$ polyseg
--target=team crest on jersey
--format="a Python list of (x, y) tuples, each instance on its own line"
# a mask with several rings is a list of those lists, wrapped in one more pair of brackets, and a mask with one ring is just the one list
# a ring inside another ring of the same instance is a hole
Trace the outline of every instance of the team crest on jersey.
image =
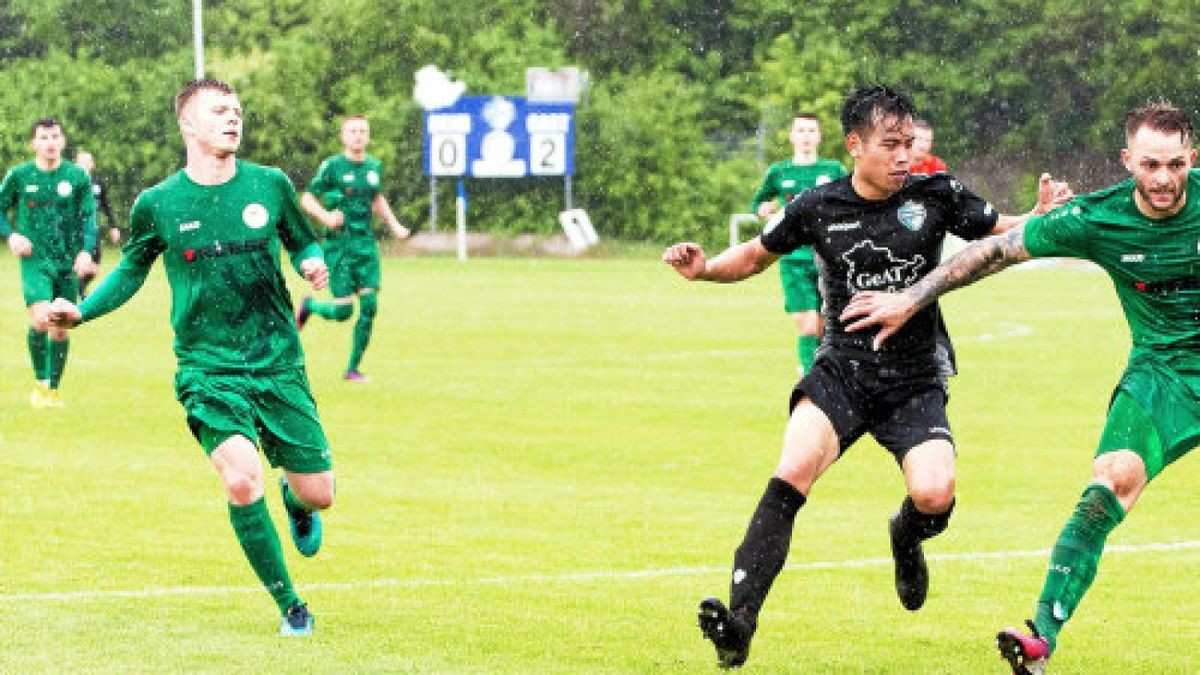
[(913, 201), (908, 201), (898, 209), (897, 214), (899, 221), (908, 229), (912, 231), (918, 231), (923, 225), (927, 215), (925, 207), (921, 204)]
[(372, 186), (378, 186), (380, 181), (379, 175), (376, 171), (372, 170), (367, 172), (367, 182)]
[(72, 188), (71, 184), (67, 181), (63, 180), (58, 183), (56, 187), (56, 190), (59, 195), (63, 197), (69, 196), (72, 192)]
[(248, 228), (257, 229), (264, 227), (267, 223), (269, 216), (267, 209), (262, 205), (257, 203), (253, 203), (246, 206), (242, 213), (243, 222)]

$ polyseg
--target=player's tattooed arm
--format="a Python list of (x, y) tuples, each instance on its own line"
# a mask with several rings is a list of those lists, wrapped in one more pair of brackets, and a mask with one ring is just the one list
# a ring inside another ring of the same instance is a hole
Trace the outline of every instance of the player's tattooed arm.
[(903, 292), (915, 301), (917, 309), (926, 306), (945, 293), (973, 283), (1016, 263), (1026, 261), (1031, 257), (1024, 244), (1024, 227), (1017, 227), (1001, 234), (973, 242)]
[(1019, 227), (1007, 232), (974, 242), (911, 286), (900, 292), (865, 291), (855, 294), (840, 316), (847, 331), (858, 331), (873, 328), (878, 329), (872, 341), (876, 351), (914, 315), (941, 295), (957, 288), (968, 285), (1015, 263), (1027, 260), (1031, 257), (1024, 244), (1023, 238), (1024, 228)]

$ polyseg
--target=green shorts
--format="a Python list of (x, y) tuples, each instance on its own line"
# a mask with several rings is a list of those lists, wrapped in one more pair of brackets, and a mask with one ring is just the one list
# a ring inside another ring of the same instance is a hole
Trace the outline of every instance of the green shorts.
[(1097, 456), (1117, 450), (1132, 450), (1144, 460), (1148, 479), (1152, 479), (1174, 461), (1187, 454), (1200, 443), (1200, 403), (1187, 381), (1187, 377), (1155, 358), (1133, 358), (1114, 393), (1103, 432), (1098, 445)]
[(379, 250), (373, 239), (361, 238), (360, 239), (340, 240), (327, 246), (325, 253), (325, 258), (330, 274), (329, 288), (334, 297), (349, 297), (364, 289), (369, 288), (377, 290), (381, 289), (381, 267)]
[(49, 302), (61, 296), (71, 302), (77, 302), (79, 287), (78, 279), (72, 267), (62, 268), (52, 262), (40, 259), (27, 257), (20, 259), (20, 265), (24, 300), (27, 307), (39, 302)]
[(271, 465), (299, 473), (318, 473), (332, 469), (331, 455), (303, 367), (269, 373), (208, 373), (200, 371), (179, 371), (175, 379), (176, 396), (185, 409), (189, 428), (208, 454), (232, 435), (241, 435), (260, 445)]
[(789, 313), (795, 313), (809, 311), (821, 311), (821, 298), (819, 290), (817, 269), (812, 259), (811, 251), (806, 255), (795, 257), (793, 253), (783, 257), (779, 262), (785, 310)]

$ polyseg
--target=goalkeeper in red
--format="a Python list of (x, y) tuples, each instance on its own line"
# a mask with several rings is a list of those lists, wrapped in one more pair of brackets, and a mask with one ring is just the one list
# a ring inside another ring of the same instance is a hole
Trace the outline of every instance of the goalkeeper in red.
[(232, 527), (252, 568), (274, 599), (282, 615), (281, 635), (310, 635), (314, 620), (292, 585), (277, 532), (264, 500), (264, 471), (258, 445), (273, 466), (282, 466), (281, 487), (294, 542), (304, 556), (314, 555), (322, 542), (321, 523), (316, 511), (331, 506), (334, 494), (332, 460), (306, 377), (303, 354), (279, 260), (280, 247), (286, 248), (296, 269), (317, 289), (326, 285), (328, 273), (313, 231), (301, 211), (294, 188), (283, 172), (236, 159), (242, 135), (242, 109), (233, 88), (218, 80), (200, 80), (189, 83), (176, 97), (176, 111), (187, 152), (187, 167), (139, 195), (132, 209), (130, 236), (119, 265), (78, 308), (63, 298), (50, 305), (47, 319), (64, 329), (116, 310), (139, 290), (155, 260), (162, 257), (172, 295), (171, 315), (178, 367), (174, 385), (189, 426), (223, 483)]
[(1150, 481), (1200, 443), (1200, 257), (1200, 173), (1192, 170), (1196, 157), (1193, 127), (1184, 112), (1160, 101), (1130, 111), (1125, 122), (1126, 145), (1120, 158), (1132, 177), (1126, 181), (1085, 196), (1002, 235), (975, 242), (914, 285), (896, 294), (868, 292), (855, 296), (841, 317), (857, 330), (880, 326), (874, 342), (878, 346), (919, 310), (944, 293), (1033, 257), (1066, 256), (1091, 260), (1106, 271), (1113, 283), (1131, 331), (1132, 349), (1126, 369), (1113, 392), (1093, 464), (1090, 481), (1052, 549), (1049, 567), (1028, 633), (1008, 627), (997, 635), (997, 647), (1017, 675), (1042, 673), (1055, 650), (1062, 627), (1071, 618), (1094, 580), (1107, 537), (1124, 519)]
[(377, 310), (377, 297), (382, 281), (380, 254), (371, 226), (373, 214), (381, 217), (398, 239), (406, 239), (411, 232), (397, 220), (381, 190), (383, 181), (383, 167), (381, 161), (365, 153), (370, 137), (370, 125), (364, 117), (352, 116), (342, 120), (341, 135), (344, 151), (323, 161), (301, 197), (303, 209), (326, 227), (325, 249), (329, 259), (331, 300), (321, 301), (305, 296), (296, 312), (295, 321), (301, 329), (312, 314), (342, 323), (352, 316), (356, 296), (359, 304), (359, 316), (353, 329), (351, 352), (343, 378), (351, 382), (364, 382), (368, 379), (358, 369), (370, 339)]

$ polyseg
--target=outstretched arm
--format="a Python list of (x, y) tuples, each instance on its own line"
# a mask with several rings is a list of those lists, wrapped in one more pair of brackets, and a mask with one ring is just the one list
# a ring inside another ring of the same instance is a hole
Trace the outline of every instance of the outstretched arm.
[(673, 267), (682, 276), (690, 280), (704, 280), (725, 283), (740, 281), (760, 272), (777, 260), (779, 256), (766, 250), (758, 237), (729, 248), (711, 260), (706, 258), (702, 248), (697, 244), (689, 242), (676, 244), (666, 249), (662, 258), (665, 263)]
[(1024, 225), (1030, 217), (1047, 213), (1051, 210), (1069, 202), (1074, 198), (1074, 193), (1067, 182), (1053, 180), (1049, 173), (1042, 173), (1039, 179), (1038, 199), (1033, 209), (1029, 213), (1018, 215), (1008, 215), (1000, 214), (991, 234), (999, 234)]
[(1024, 227), (1018, 227), (1002, 234), (975, 241), (911, 286), (898, 293), (868, 291), (855, 294), (840, 317), (848, 331), (856, 331), (878, 326), (879, 330), (872, 345), (878, 350), (886, 339), (897, 332), (914, 314), (947, 292), (970, 284), (1016, 263), (1027, 260), (1031, 257), (1024, 244)]

